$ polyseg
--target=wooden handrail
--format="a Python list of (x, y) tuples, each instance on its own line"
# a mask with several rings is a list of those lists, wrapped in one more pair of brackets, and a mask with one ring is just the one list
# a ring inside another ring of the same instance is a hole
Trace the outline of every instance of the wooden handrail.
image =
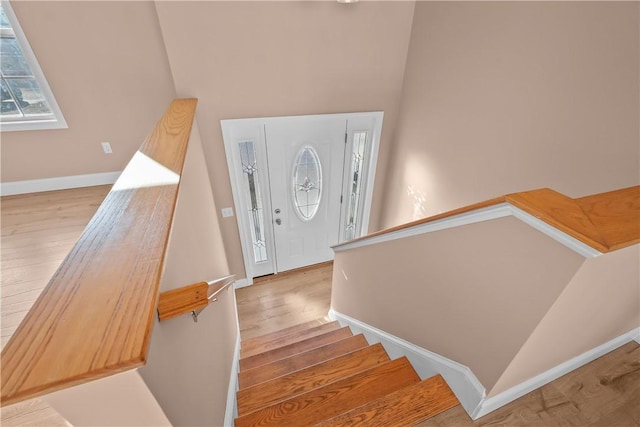
[(194, 321), (197, 321), (199, 313), (211, 302), (217, 301), (217, 296), (225, 289), (232, 285), (235, 281), (235, 275), (230, 275), (219, 279), (207, 282), (201, 282), (174, 289), (160, 293), (158, 304), (158, 317), (160, 322), (169, 319), (188, 313), (192, 314)]
[(510, 194), (383, 230), (333, 246), (336, 248), (356, 242), (360, 242), (422, 225), (505, 203), (510, 204), (558, 229), (602, 253), (620, 249), (640, 242), (640, 185), (581, 198), (573, 199), (547, 188), (524, 192)]
[(193, 99), (181, 99), (173, 102), (125, 169), (72, 250), (58, 269), (32, 308), (2, 351), (0, 404), (6, 405), (138, 367), (145, 363), (157, 304), (159, 283), (177, 197), (178, 189), (197, 101)]
[(209, 303), (207, 296), (209, 286), (208, 283), (203, 281), (160, 293), (159, 297), (157, 310), (159, 321), (167, 320), (206, 307)]
[(609, 251), (599, 232), (578, 204), (571, 198), (549, 189), (540, 189), (532, 191), (516, 193), (505, 196), (505, 201), (538, 218), (582, 242), (603, 253)]
[(599, 232), (609, 251), (620, 249), (630, 245), (640, 243), (640, 186), (628, 188), (576, 199), (575, 200), (581, 207)]

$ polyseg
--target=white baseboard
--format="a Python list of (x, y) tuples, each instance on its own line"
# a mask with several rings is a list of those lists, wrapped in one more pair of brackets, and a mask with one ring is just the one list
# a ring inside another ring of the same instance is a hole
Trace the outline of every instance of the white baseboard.
[(0, 183), (0, 196), (4, 196), (58, 190), (110, 184), (114, 184), (120, 175), (120, 171), (111, 172), (81, 175), (57, 177), (53, 178), (18, 181)]
[(478, 407), (485, 395), (485, 389), (469, 368), (454, 361), (385, 332), (351, 317), (337, 312), (331, 308), (328, 316), (333, 320), (337, 320), (343, 326), (349, 326), (354, 333), (363, 333), (370, 344), (380, 342), (392, 359), (406, 356), (422, 380), (437, 374), (441, 374), (466, 411), (470, 414)]
[(243, 279), (237, 280), (235, 281), (234, 285), (234, 289), (238, 289), (249, 286), (253, 284), (253, 280), (252, 279), (244, 278)]
[(350, 327), (354, 333), (363, 333), (371, 345), (380, 341), (391, 358), (406, 356), (422, 379), (438, 374), (442, 375), (470, 417), (475, 420), (552, 381), (604, 355), (633, 340), (640, 342), (640, 328), (635, 329), (546, 371), (495, 396), (487, 398), (484, 387), (469, 368), (456, 362), (418, 346), (336, 311), (332, 308), (329, 312), (329, 317), (333, 320), (338, 320), (341, 325)]
[(234, 420), (237, 416), (236, 393), (238, 389), (238, 375), (239, 369), (240, 347), (240, 333), (238, 329), (233, 358), (233, 363), (230, 375), (226, 407), (224, 421), (224, 427), (233, 427), (234, 423)]
[(640, 335), (640, 328), (637, 328), (612, 340), (582, 354), (558, 365), (503, 392), (491, 397), (483, 399), (471, 416), (474, 420), (479, 418), (548, 383), (594, 360), (639, 337)]

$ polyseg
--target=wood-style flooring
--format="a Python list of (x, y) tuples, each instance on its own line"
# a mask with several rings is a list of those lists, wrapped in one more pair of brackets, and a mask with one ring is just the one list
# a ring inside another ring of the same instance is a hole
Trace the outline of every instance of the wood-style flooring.
[[(0, 199), (1, 219), (1, 297), (2, 344), (6, 342), (74, 243), (109, 190), (109, 186), (104, 186), (25, 195), (4, 197)], [(631, 342), (596, 360), (474, 422), (467, 415), (459, 406), (443, 413), (419, 425), (426, 426), (640, 426), (640, 345)], [(261, 279), (252, 286), (236, 291), (242, 340), (326, 316), (329, 308), (331, 289), (331, 264)], [(68, 426), (67, 422), (43, 402), (38, 399), (3, 408), (0, 414), (0, 425), (5, 426)]]
[(611, 426), (630, 427), (640, 425), (640, 345), (635, 342), (630, 342), (608, 354), (550, 383), (473, 422), (459, 405), (420, 424), (421, 427), (468, 426), (596, 426), (607, 427)]
[[(0, 197), (0, 271), (1, 275), (0, 290), (0, 348), (5, 345), (42, 291), (57, 268), (72, 248), (91, 218), (110, 190), (111, 185), (10, 196)], [(35, 399), (0, 409), (0, 426), (39, 426), (64, 427), (69, 425), (65, 419), (43, 401)]]
[(241, 337), (244, 340), (279, 330), (298, 324), (324, 317), (328, 314), (331, 296), (331, 289), (332, 263), (326, 263), (313, 268), (307, 268), (257, 279), (252, 286), (239, 289), (236, 291)]
[(0, 265), (2, 275), (0, 300), (1, 318), (0, 346), (3, 347), (18, 326), (53, 274), (69, 252), (109, 191), (111, 186), (98, 186), (94, 187), (2, 197), (0, 201), (1, 236)]
[[(540, 427), (563, 426), (622, 426), (627, 427), (640, 426), (640, 345), (635, 342), (630, 342), (602, 357), (554, 381), (475, 421), (470, 418), (460, 405), (417, 425), (421, 427), (492, 426), (536, 426)], [(324, 314), (328, 312), (330, 301), (330, 291), (331, 265), (301, 272), (306, 287), (296, 286), (297, 276), (287, 275), (237, 290), (237, 296), (242, 339), (246, 339), (310, 320), (314, 311)], [(284, 307), (295, 300), (299, 305), (300, 313), (293, 306)]]

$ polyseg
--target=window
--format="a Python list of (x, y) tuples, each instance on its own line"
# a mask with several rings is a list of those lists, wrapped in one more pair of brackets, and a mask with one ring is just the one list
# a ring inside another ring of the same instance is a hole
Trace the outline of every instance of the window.
[(314, 218), (320, 203), (322, 187), (322, 175), (320, 161), (318, 155), (312, 147), (308, 146), (302, 148), (295, 162), (293, 173), (293, 203), (296, 209), (298, 216), (304, 221), (308, 221)]
[(367, 134), (366, 130), (353, 133), (353, 145), (350, 162), (349, 177), (351, 181), (348, 188), (349, 194), (347, 201), (347, 212), (345, 230), (345, 240), (350, 240), (359, 236), (359, 220), (361, 216), (360, 210), (361, 206), (362, 187), (364, 162), (366, 149)]
[(67, 126), (45, 78), (8, 2), (2, 1), (0, 5), (0, 88), (1, 94), (0, 117), (0, 127), (2, 131), (13, 130), (27, 130), (61, 128)]
[(245, 190), (245, 195), (249, 198), (248, 208), (251, 225), (250, 229), (254, 252), (254, 261), (257, 263), (268, 261), (267, 254), (266, 242), (264, 234), (264, 217), (262, 203), (262, 198), (255, 150), (253, 141), (244, 141), (239, 143), (239, 148), (243, 174), (245, 179), (243, 183)]

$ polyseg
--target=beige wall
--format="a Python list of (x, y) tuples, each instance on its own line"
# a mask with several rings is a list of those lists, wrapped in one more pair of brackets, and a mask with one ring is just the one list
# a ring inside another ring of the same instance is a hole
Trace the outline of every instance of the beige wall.
[(142, 379), (138, 370), (134, 369), (128, 371), (103, 378), (48, 394), (41, 398), (49, 404), (73, 426), (141, 426), (156, 427), (172, 425), (167, 418), (162, 409)]
[(581, 268), (566, 287), (496, 384), (488, 393), (490, 397), (579, 355), (618, 337), (640, 326), (640, 245), (635, 245), (597, 258), (587, 259)]
[[(175, 95), (172, 79), (153, 2), (105, 2), (13, 1), (12, 5), (68, 124), (69, 129), (10, 132), (2, 132), (1, 181), (5, 182), (115, 171), (122, 170)], [(100, 144), (103, 140), (111, 142), (113, 155), (103, 154)]]
[[(233, 206), (232, 197), (220, 126), (220, 119), (381, 110), (385, 112), (373, 212), (371, 222), (375, 225), (378, 221), (387, 159), (391, 150), (390, 138), (396, 117), (414, 6), (413, 2), (365, 2), (353, 5), (343, 5), (331, 2), (163, 2), (156, 5), (178, 96), (199, 98), (198, 115), (217, 208)], [(240, 243), (235, 218), (219, 218), (232, 273), (244, 276)]]
[[(163, 425), (186, 426), (219, 426), (223, 424), (227, 400), (227, 394), (238, 332), (235, 294), (230, 287), (213, 303), (204, 309), (196, 324), (188, 314), (161, 322), (155, 319), (146, 365), (138, 369), (47, 395), (45, 399), (68, 420), (74, 425), (115, 426), (125, 425), (156, 426)], [(229, 270), (215, 213), (216, 208), (213, 200), (197, 121), (193, 126), (184, 166), (160, 288), (165, 291), (201, 281), (227, 276)]]
[[(159, 323), (156, 318), (146, 365), (140, 369), (142, 376), (174, 426), (220, 426), (223, 422), (238, 327), (234, 291), (230, 288), (220, 296), (218, 301), (207, 306), (195, 324), (188, 314)], [(181, 181), (176, 210), (161, 285), (161, 291), (177, 288), (201, 281), (209, 281), (229, 274), (219, 227), (215, 214), (216, 208), (211, 193), (198, 125), (194, 123)]]
[(386, 209), (382, 225), (387, 227), (507, 193), (542, 187), (549, 187), (574, 197), (635, 185), (640, 182), (639, 90), (639, 2), (417, 2), (415, 11), (397, 128), (393, 141), (393, 158), (389, 166), (389, 181), (384, 197)]
[[(638, 2), (417, 2), (362, 2), (353, 6), (329, 2), (169, 2), (52, 2), (14, 2), (15, 10), (66, 117), (69, 130), (2, 133), (2, 182), (121, 170), (177, 90), (179, 96), (197, 96), (204, 150), (217, 206), (233, 206), (220, 130), (219, 119), (372, 110), (386, 111), (371, 222), (372, 229), (389, 226), (509, 192), (548, 186), (574, 197), (639, 183), (638, 62)], [(239, 239), (234, 218), (219, 219), (232, 273), (244, 274)], [(102, 154), (99, 141), (111, 141), (115, 154)]]
[(332, 309), (469, 367), (488, 391), (492, 388), (583, 262), (583, 257), (512, 217), (506, 217), (336, 253), (333, 276)]

